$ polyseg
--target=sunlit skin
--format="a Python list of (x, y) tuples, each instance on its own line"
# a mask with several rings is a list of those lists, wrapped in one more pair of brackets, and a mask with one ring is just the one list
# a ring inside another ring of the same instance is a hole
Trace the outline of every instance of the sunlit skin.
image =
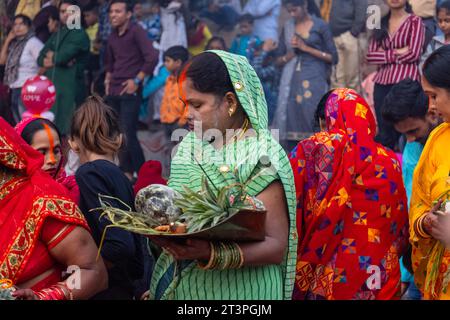
[(445, 9), (441, 9), (443, 10), (439, 10), (437, 17), (438, 25), (440, 29), (441, 29), (445, 36), (445, 39), (448, 43), (450, 40), (450, 12)]
[(430, 102), (430, 107), (429, 105), (430, 110), (434, 110), (445, 122), (450, 122), (450, 93), (449, 89), (436, 87), (430, 84), (425, 77), (422, 77), (422, 85), (424, 92), (428, 95)]
[(434, 112), (430, 112), (427, 116), (423, 118), (411, 117), (394, 124), (395, 129), (400, 133), (405, 135), (408, 142), (418, 142), (425, 145), (429, 135), (433, 129), (437, 126), (439, 122), (439, 118)]
[[(234, 93), (228, 92), (222, 99), (212, 94), (199, 92), (194, 88), (192, 80), (188, 78), (182, 84), (181, 98), (188, 107), (188, 113), (187, 117), (189, 130), (193, 131), (195, 128), (195, 132), (200, 139), (206, 131), (214, 129), (219, 131), (223, 136), (225, 140), (227, 128), (236, 130), (242, 127), (245, 117), (243, 110), (239, 106), (237, 98)], [(230, 117), (229, 110), (233, 111), (233, 116)], [(215, 147), (221, 147), (221, 146), (214, 144)], [(196, 129), (201, 127), (201, 130)]]
[(62, 156), (61, 143), (58, 135), (56, 131), (47, 126), (47, 129), (40, 130), (35, 133), (32, 140), (31, 147), (40, 152), (44, 157), (44, 164), (42, 169), (48, 173), (53, 177), (57, 176), (57, 171), (60, 165), (61, 160)]

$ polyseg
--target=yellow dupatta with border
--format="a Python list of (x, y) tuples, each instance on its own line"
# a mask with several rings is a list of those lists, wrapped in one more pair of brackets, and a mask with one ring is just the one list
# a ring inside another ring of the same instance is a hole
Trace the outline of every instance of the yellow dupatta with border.
[(427, 237), (420, 233), (417, 226), (418, 222), (433, 206), (433, 202), (443, 197), (449, 199), (447, 192), (450, 190), (450, 152), (448, 148), (450, 141), (450, 123), (444, 123), (438, 127), (431, 133), (414, 173), (413, 187), (410, 211), (410, 239), (413, 249), (412, 258), (415, 282), (424, 295), (424, 299), (437, 300), (450, 300), (450, 287), (449, 283), (450, 275), (450, 250), (443, 247), (441, 243), (431, 237)]

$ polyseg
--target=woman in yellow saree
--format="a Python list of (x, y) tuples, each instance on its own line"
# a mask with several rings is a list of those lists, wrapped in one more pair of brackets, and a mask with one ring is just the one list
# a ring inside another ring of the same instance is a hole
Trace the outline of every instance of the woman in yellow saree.
[(445, 122), (433, 131), (428, 140), (414, 174), (413, 190), (410, 213), (410, 238), (413, 248), (412, 258), (415, 281), (418, 287), (423, 293), (425, 299), (436, 300), (450, 300), (450, 215), (442, 214), (440, 208), (442, 201), (450, 200), (450, 153), (448, 147), (450, 139), (450, 46), (445, 46), (433, 53), (424, 64), (422, 83), (425, 92), (430, 98), (430, 108), (435, 108)]

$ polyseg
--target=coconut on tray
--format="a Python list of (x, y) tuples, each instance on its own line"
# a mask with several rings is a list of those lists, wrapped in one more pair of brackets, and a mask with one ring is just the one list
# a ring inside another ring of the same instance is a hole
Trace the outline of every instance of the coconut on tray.
[(236, 184), (222, 188), (216, 192), (212, 189), (206, 178), (202, 178), (202, 189), (197, 192), (185, 187), (181, 193), (163, 185), (151, 185), (139, 191), (135, 200), (136, 212), (122, 210), (112, 207), (108, 202), (109, 197), (99, 195), (102, 207), (98, 209), (103, 211), (102, 216), (107, 216), (114, 226), (145, 235), (175, 236), (182, 237), (195, 237), (216, 240), (238, 240), (247, 241), (264, 240), (266, 211), (262, 201), (245, 193), (245, 184)]

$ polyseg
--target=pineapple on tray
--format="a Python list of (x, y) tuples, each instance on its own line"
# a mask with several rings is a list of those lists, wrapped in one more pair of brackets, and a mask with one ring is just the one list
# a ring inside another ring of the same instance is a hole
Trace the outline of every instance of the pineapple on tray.
[(183, 192), (178, 192), (166, 186), (160, 185), (151, 185), (141, 190), (136, 196), (135, 205), (137, 212), (127, 211), (114, 208), (108, 204), (108, 197), (100, 196), (102, 216), (107, 216), (114, 226), (145, 235), (154, 235), (178, 237), (185, 237), (189, 236), (208, 239), (223, 240), (246, 241), (263, 240), (265, 233), (265, 207), (261, 201), (246, 194), (244, 185), (238, 183), (222, 188), (215, 193), (205, 177), (202, 177), (202, 189), (198, 193), (185, 186)]

